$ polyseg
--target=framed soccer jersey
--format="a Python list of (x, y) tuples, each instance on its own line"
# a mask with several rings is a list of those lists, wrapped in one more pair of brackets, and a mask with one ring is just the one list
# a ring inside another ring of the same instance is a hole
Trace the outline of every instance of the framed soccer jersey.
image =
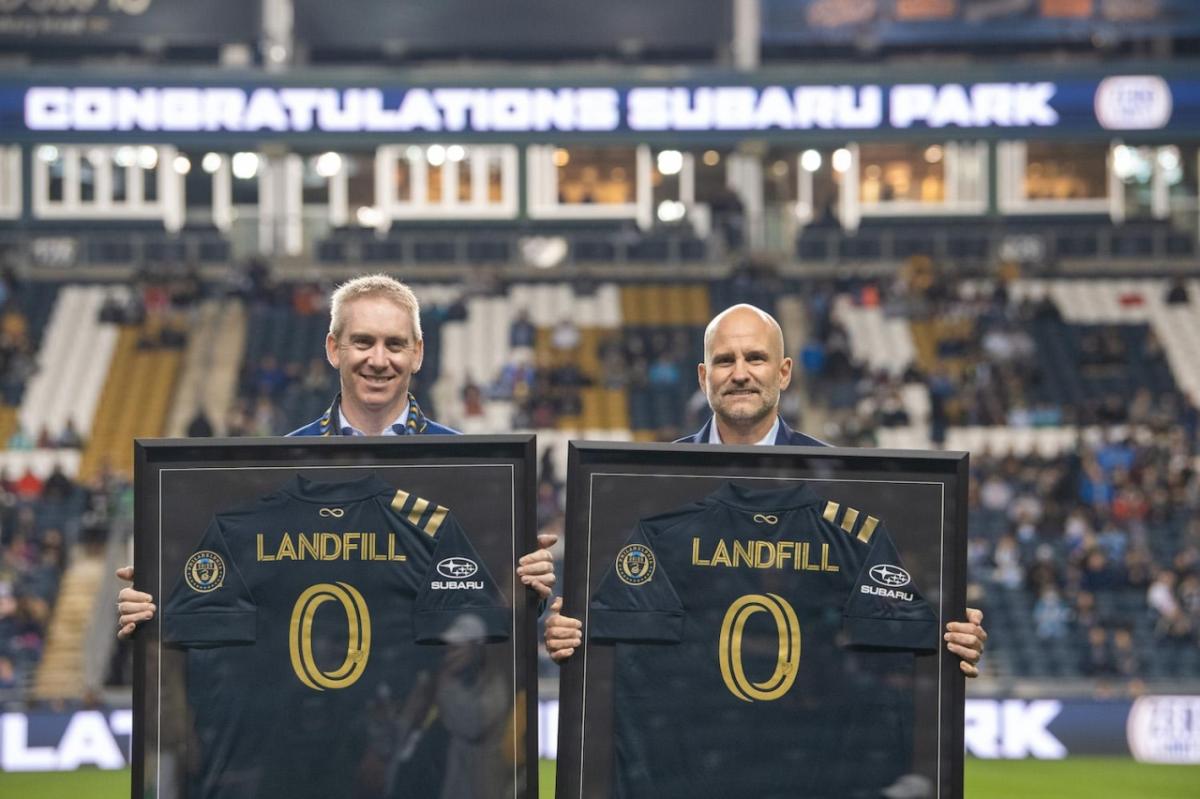
[(941, 645), (945, 622), (965, 618), (966, 455), (818, 448), (574, 443), (569, 462), (564, 613), (584, 620), (584, 646), (564, 666), (559, 721), (558, 796), (638, 799), (954, 797), (962, 792), (963, 681), (955, 659)]
[(536, 796), (534, 647), (537, 601), (514, 576), (518, 556), (533, 547), (533, 436), (138, 441), (135, 480), (135, 564), (139, 583), (154, 595), (160, 611), (139, 633), (135, 650), (133, 796), (178, 799), (474, 797), (513, 799)]

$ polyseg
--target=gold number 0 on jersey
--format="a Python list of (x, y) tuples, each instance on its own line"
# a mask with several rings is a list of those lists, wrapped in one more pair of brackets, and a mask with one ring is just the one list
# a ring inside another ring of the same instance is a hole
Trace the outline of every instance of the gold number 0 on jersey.
[[(290, 623), (289, 648), (293, 669), (303, 684), (315, 690), (347, 688), (359, 679), (366, 667), (371, 645), (371, 624), (369, 612), (363, 596), (351, 585), (339, 582), (335, 584), (326, 583), (313, 585), (301, 593), (294, 606)], [(339, 600), (346, 614), (348, 629), (348, 640), (345, 660), (338, 668), (330, 672), (323, 672), (316, 663), (313, 652), (312, 629), (316, 611), (323, 603)]]
[[(732, 603), (724, 616), (719, 639), (719, 661), (721, 673), (727, 687), (734, 696), (743, 701), (772, 701), (780, 698), (790, 689), (797, 675), (801, 649), (801, 633), (797, 616), (791, 605), (783, 598), (774, 594), (750, 594), (741, 597)], [(775, 621), (778, 637), (777, 659), (774, 671), (769, 678), (761, 682), (750, 682), (745, 673), (742, 658), (742, 641), (745, 626), (749, 618), (759, 612), (768, 612)]]

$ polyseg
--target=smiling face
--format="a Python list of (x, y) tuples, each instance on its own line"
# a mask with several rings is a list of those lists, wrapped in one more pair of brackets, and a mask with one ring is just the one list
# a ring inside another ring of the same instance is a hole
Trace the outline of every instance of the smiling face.
[(417, 340), (412, 317), (409, 312), (388, 298), (379, 296), (364, 296), (347, 301), (343, 309), (344, 321), (337, 339), (331, 332), (326, 338), (327, 359), (339, 371), (343, 414), (351, 425), (370, 434), (377, 433), (399, 416), (406, 402), (412, 375), (420, 370), (423, 357), (423, 341)]
[(722, 440), (728, 443), (755, 443), (764, 436), (773, 424), (781, 393), (790, 383), (792, 360), (783, 356), (782, 332), (772, 318), (760, 310), (749, 305), (739, 305), (725, 311), (713, 320), (705, 335), (705, 362), (698, 366), (699, 383), (714, 414)]

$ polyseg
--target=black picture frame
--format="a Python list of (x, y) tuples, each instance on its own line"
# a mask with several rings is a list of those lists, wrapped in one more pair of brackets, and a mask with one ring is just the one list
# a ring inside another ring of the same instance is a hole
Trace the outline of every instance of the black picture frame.
[[(160, 610), (154, 621), (142, 624), (135, 636), (133, 693), (132, 798), (189, 799), (185, 770), (198, 756), (185, 720), (187, 705), (181, 672), (186, 654), (162, 643), (162, 609), (189, 555), (214, 515), (274, 491), (297, 474), (311, 480), (338, 482), (372, 473), (388, 483), (448, 507), (460, 523), (512, 609), (512, 634), (506, 642), (485, 646), (506, 648), (485, 665), (511, 676), (511, 703), (505, 713), (505, 758), (511, 761), (511, 786), (505, 776), (494, 796), (527, 799), (538, 796), (536, 647), (538, 600), (514, 575), (518, 559), (536, 546), (536, 448), (533, 434), (485, 436), (430, 436), (351, 438), (291, 437), (287, 438), (144, 440), (135, 441), (135, 565), (138, 587), (152, 594)], [(281, 678), (292, 675), (291, 666), (281, 670)]]
[[(884, 519), (903, 560), (939, 617), (939, 640), (947, 622), (965, 619), (968, 474), (968, 454), (961, 452), (926, 452), (816, 447), (571, 442), (569, 447), (564, 578), (564, 613), (584, 621), (583, 644), (562, 667), (558, 724), (557, 799), (604, 799), (615, 794), (613, 787), (613, 647), (589, 641), (589, 601), (639, 520), (706, 497), (724, 481), (755, 485), (781, 485), (756, 481), (806, 481), (828, 500), (836, 499)], [(962, 796), (965, 682), (956, 657), (941, 645), (936, 653), (915, 657), (912, 684), (914, 694), (913, 765), (926, 780), (930, 795), (939, 799)], [(937, 517), (938, 525), (914, 527), (906, 522)], [(731, 741), (738, 730), (726, 730)]]

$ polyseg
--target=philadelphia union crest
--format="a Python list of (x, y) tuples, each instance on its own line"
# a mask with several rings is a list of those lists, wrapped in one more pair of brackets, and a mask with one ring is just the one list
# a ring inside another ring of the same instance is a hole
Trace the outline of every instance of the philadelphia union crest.
[(197, 552), (190, 557), (185, 566), (184, 575), (185, 580), (189, 587), (198, 592), (204, 593), (209, 592), (221, 586), (225, 575), (225, 565), (221, 557), (213, 551), (203, 550)]
[(649, 582), (653, 575), (655, 568), (655, 557), (649, 548), (640, 544), (633, 544), (625, 547), (617, 554), (615, 567), (618, 577), (627, 584), (637, 586)]

